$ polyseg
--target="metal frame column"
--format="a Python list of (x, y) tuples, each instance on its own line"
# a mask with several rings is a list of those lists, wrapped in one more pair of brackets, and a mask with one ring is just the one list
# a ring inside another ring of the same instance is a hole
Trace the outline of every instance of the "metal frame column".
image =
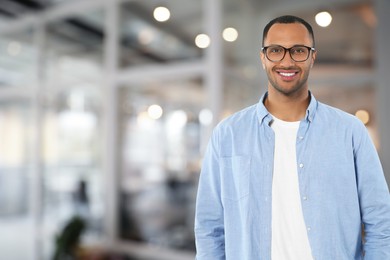
[(107, 1), (105, 23), (104, 33), (105, 37), (104, 48), (104, 66), (105, 74), (103, 80), (105, 84), (103, 89), (104, 109), (104, 125), (105, 149), (103, 153), (104, 170), (102, 187), (105, 187), (104, 191), (105, 207), (105, 221), (104, 226), (107, 245), (111, 247), (115, 244), (118, 239), (118, 193), (119, 189), (118, 184), (117, 157), (118, 152), (117, 145), (117, 131), (118, 124), (117, 113), (117, 90), (115, 80), (117, 75), (118, 67), (119, 27), (119, 6), (120, 2), (116, 0)]
[(206, 51), (206, 64), (207, 70), (205, 70), (205, 81), (206, 91), (208, 95), (208, 104), (213, 114), (213, 126), (215, 126), (221, 118), (223, 90), (223, 53), (222, 30), (222, 10), (223, 8), (221, 0), (203, 0), (203, 9), (205, 24), (205, 28), (210, 38), (211, 42), (210, 46)]
[(45, 81), (45, 48), (46, 36), (45, 25), (40, 19), (34, 23), (34, 44), (37, 51), (35, 59), (36, 66), (35, 75), (35, 80), (31, 94), (32, 108), (32, 119), (31, 123), (33, 131), (32, 130), (31, 141), (32, 145), (31, 150), (31, 169), (29, 179), (29, 212), (31, 215), (33, 234), (33, 254), (32, 259), (39, 260), (43, 258), (42, 215), (43, 217), (43, 178), (42, 155), (42, 126), (43, 122), (42, 117), (43, 112), (42, 105)]

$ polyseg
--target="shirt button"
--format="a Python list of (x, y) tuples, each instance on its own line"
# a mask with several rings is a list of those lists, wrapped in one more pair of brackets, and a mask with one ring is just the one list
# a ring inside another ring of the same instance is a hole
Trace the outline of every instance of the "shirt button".
[(311, 228), (309, 227), (307, 227), (307, 231), (311, 231)]
[(304, 195), (303, 200), (307, 200), (307, 197), (305, 196)]
[(302, 136), (297, 137), (301, 140), (305, 137)]
[(303, 168), (304, 166), (303, 162), (302, 164), (301, 162), (299, 165), (300, 168)]

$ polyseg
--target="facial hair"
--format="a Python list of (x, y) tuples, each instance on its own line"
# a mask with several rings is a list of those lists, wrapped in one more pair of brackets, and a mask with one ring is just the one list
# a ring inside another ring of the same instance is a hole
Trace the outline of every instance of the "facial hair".
[[(277, 91), (286, 96), (291, 96), (306, 86), (309, 74), (310, 67), (305, 70), (301, 70), (303, 69), (299, 67), (274, 67), (269, 70), (271, 71), (267, 70), (267, 73), (270, 85)], [(298, 70), (301, 76), (303, 75), (303, 78), (299, 78), (295, 83), (294, 85), (287, 88), (284, 87), (280, 84), (278, 84), (275, 74), (277, 74), (276, 70), (281, 70), (279, 69), (288, 70)]]

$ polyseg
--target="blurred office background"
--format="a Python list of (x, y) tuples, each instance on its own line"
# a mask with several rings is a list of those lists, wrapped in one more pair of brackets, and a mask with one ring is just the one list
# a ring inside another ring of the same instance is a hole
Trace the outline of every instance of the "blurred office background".
[(313, 25), (316, 37), (317, 61), (311, 73), (310, 88), (319, 100), (357, 115), (366, 125), (381, 156), (388, 181), (390, 177), (390, 87), (390, 53), (388, 46), (390, 39), (390, 0), (124, 0), (2, 0), (0, 6), (0, 259), (33, 260), (51, 259), (58, 246), (57, 239), (76, 214), (87, 222), (81, 234), (80, 258), (123, 259), (193, 259), (195, 250), (193, 233), (194, 205), (201, 161), (212, 127), (224, 117), (257, 101), (266, 88), (267, 79), (259, 60), (263, 27), (270, 19), (283, 14), (294, 14), (302, 17)]

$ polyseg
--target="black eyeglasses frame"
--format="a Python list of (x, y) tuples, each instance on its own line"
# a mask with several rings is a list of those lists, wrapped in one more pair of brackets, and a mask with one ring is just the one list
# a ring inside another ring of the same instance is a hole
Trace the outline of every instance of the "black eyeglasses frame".
[[(265, 46), (261, 48), (261, 50), (269, 61), (274, 62), (279, 62), (283, 60), (284, 59), (287, 52), (289, 53), (291, 59), (296, 62), (302, 62), (307, 61), (310, 55), (310, 52), (314, 52), (317, 50), (313, 47), (312, 47), (304, 45), (296, 45), (289, 48), (286, 48), (280, 45), (268, 45), (270, 46)], [(282, 58), (279, 60), (272, 60), (268, 57), (267, 53), (267, 49), (271, 47), (280, 47), (284, 49), (284, 53)], [(308, 54), (306, 59), (298, 61), (293, 58), (291, 52), (292, 48), (293, 49), (298, 47), (304, 47), (308, 49)]]

